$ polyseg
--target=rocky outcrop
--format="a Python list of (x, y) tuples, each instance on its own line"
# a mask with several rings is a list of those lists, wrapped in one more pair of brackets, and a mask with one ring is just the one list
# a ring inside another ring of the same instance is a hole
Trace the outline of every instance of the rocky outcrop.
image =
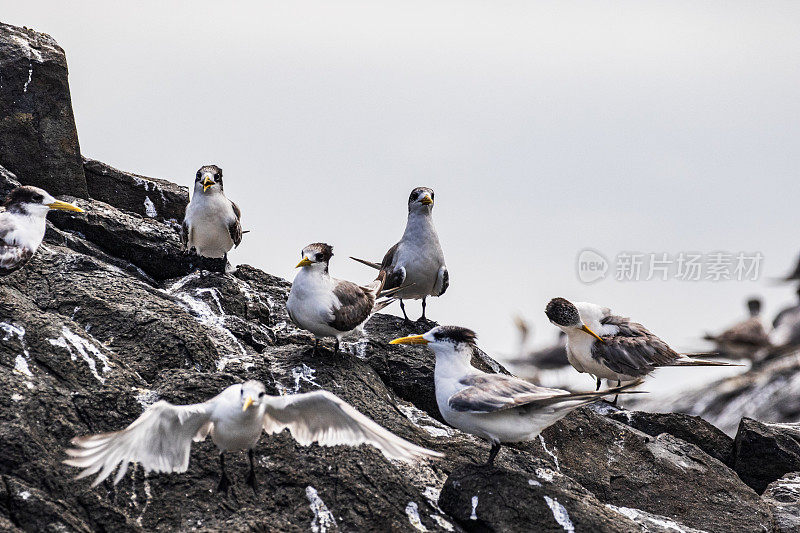
[(747, 418), (742, 418), (734, 443), (734, 468), (742, 480), (757, 492), (762, 493), (770, 483), (781, 478), (784, 474), (800, 471), (800, 424), (766, 424)]
[(86, 198), (88, 195), (70, 97), (66, 57), (60, 46), (48, 35), (31, 30), (0, 23), (0, 165), (16, 175), (20, 182), (41, 187), (55, 195), (67, 194)]
[(773, 515), (774, 533), (791, 533), (800, 531), (800, 471), (787, 475), (778, 480), (771, 483), (767, 488), (762, 497), (770, 508)]

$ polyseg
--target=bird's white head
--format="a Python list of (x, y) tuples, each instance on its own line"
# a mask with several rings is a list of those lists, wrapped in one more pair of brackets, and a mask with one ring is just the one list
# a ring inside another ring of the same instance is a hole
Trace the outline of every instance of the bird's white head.
[(222, 169), (216, 165), (206, 165), (197, 170), (194, 189), (195, 194), (202, 193), (209, 194), (218, 193), (223, 191), (223, 176)]
[(9, 212), (29, 216), (37, 216), (44, 217), (50, 209), (78, 212), (83, 212), (82, 209), (72, 204), (58, 200), (42, 189), (31, 186), (22, 186), (14, 189), (8, 194), (2, 206)]
[(404, 337), (392, 340), (389, 344), (414, 344), (425, 345), (432, 349), (437, 355), (441, 355), (458, 354), (471, 356), (476, 345), (477, 336), (475, 332), (467, 328), (458, 326), (437, 326), (424, 334)]
[(318, 270), (322, 272), (327, 272), (330, 260), (333, 255), (333, 247), (325, 243), (313, 243), (306, 246), (301, 252), (301, 261), (297, 264), (295, 268), (301, 268), (314, 270)]
[(563, 298), (554, 298), (547, 304), (545, 312), (549, 320), (567, 334), (581, 331), (593, 337), (601, 342), (605, 342), (591, 327), (599, 328), (600, 320), (606, 313), (606, 309), (600, 306), (585, 302), (580, 302), (575, 304)]
[(240, 389), (240, 400), (243, 413), (254, 408), (257, 410), (259, 409), (266, 396), (266, 390), (264, 384), (256, 380), (249, 380), (249, 381), (242, 383)]
[(409, 213), (431, 214), (434, 203), (434, 193), (433, 189), (425, 187), (416, 187), (411, 193), (408, 202), (408, 207)]

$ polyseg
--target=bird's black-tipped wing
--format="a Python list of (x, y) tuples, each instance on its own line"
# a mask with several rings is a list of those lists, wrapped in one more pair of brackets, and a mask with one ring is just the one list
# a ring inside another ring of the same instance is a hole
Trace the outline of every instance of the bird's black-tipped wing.
[(656, 367), (669, 366), (681, 356), (660, 339), (639, 323), (632, 322), (627, 318), (614, 315), (610, 315), (601, 319), (601, 324), (617, 326), (618, 332), (613, 335), (603, 336), (604, 343), (597, 341), (593, 343), (591, 351), (592, 357), (614, 372), (625, 375), (635, 377), (643, 376), (653, 371)]
[(185, 249), (188, 245), (189, 233), (189, 227), (184, 217), (181, 225), (180, 238)]
[(342, 280), (337, 280), (333, 289), (333, 293), (340, 303), (331, 310), (333, 318), (327, 323), (332, 327), (340, 331), (351, 331), (369, 317), (375, 303), (375, 295), (368, 289), (351, 282)]
[(242, 239), (241, 216), (241, 211), (235, 203), (231, 201), (232, 208), (236, 217), (236, 220), (230, 224), (228, 228), (231, 238), (237, 248), (240, 243)]
[(445, 293), (449, 286), (449, 273), (446, 267), (442, 267), (439, 273), (439, 279), (437, 279), (437, 285), (440, 281), (441, 287), (437, 295), (437, 296), (441, 296)]

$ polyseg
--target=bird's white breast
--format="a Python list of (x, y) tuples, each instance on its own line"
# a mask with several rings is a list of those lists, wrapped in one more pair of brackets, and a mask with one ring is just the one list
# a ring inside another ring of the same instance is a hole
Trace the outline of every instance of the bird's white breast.
[(186, 223), (189, 228), (188, 248), (194, 247), (199, 255), (212, 258), (221, 258), (235, 245), (230, 235), (229, 227), (236, 219), (231, 202), (222, 193), (208, 194), (196, 193), (187, 207), (185, 218)]
[(335, 337), (343, 333), (328, 325), (333, 318), (332, 309), (340, 305), (338, 300), (333, 293), (333, 280), (328, 276), (304, 267), (298, 273), (292, 285), (289, 297), (287, 301), (287, 308), (293, 319), (298, 325), (319, 337)]
[(34, 251), (38, 248), (42, 241), (46, 230), (46, 221), (44, 216), (28, 215), (4, 212), (0, 214), (0, 225), (10, 228), (10, 231), (6, 232), (2, 240), (7, 244), (18, 246)]
[(263, 416), (257, 408), (253, 407), (243, 412), (240, 403), (236, 401), (224, 401), (217, 404), (210, 419), (214, 424), (211, 434), (212, 440), (221, 451), (229, 451), (246, 450), (254, 447), (261, 435), (262, 430)]
[(406, 230), (398, 246), (395, 259), (394, 266), (404, 268), (406, 273), (404, 285), (411, 285), (396, 295), (405, 299), (419, 299), (432, 294), (439, 270), (444, 264), (444, 257), (437, 234), (430, 216), (415, 215), (409, 218)]

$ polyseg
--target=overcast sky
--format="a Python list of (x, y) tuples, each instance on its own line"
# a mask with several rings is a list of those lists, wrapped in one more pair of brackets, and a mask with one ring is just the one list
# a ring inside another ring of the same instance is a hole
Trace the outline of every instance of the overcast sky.
[[(754, 293), (765, 296), (768, 314), (795, 300), (793, 288), (768, 283), (791, 268), (800, 250), (797, 234), (800, 193), (800, 4), (789, 2), (377, 2), (193, 2), (2, 2), (1, 20), (51, 34), (67, 52), (74, 109), (83, 153), (121, 169), (191, 185), (198, 166), (213, 162), (224, 168), (227, 195), (241, 206), (247, 236), (230, 258), (291, 279), (302, 246), (318, 240), (334, 245), (333, 276), (368, 281), (374, 272), (347, 259), (350, 254), (379, 260), (405, 228), (407, 194), (417, 185), (436, 189), (435, 219), (451, 276), (451, 287), (444, 297), (428, 302), (431, 319), (476, 328), (485, 349), (496, 354), (513, 351), (517, 342), (511, 316), (519, 312), (533, 320), (537, 342), (548, 342), (557, 334), (542, 312), (553, 295), (601, 303), (640, 321), (680, 349), (696, 349), (702, 332), (723, 327), (743, 316), (743, 300)], [(588, 246), (613, 259), (619, 252), (762, 252), (764, 259), (759, 282), (617, 281), (609, 278), (586, 286), (576, 276), (576, 254)], [(418, 302), (407, 305), (413, 319), (421, 313)]]

